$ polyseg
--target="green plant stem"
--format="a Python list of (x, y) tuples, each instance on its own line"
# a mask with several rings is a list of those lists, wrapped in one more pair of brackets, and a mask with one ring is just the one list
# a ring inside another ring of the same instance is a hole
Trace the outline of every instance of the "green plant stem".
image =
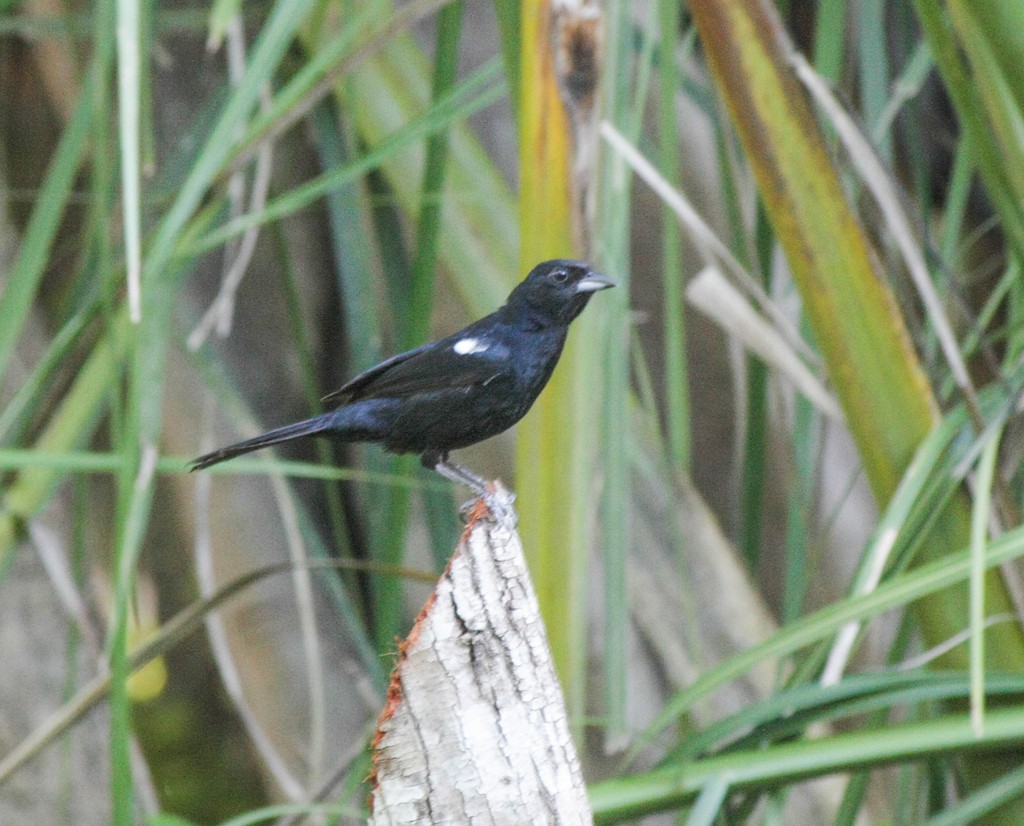
[[(683, 282), (681, 237), (678, 219), (666, 206), (662, 211), (662, 283), (665, 367), (666, 425), (672, 460), (682, 473), (689, 473), (691, 460), (691, 424), (685, 319), (682, 294)], [(680, 4), (674, 0), (659, 0), (660, 42), (658, 124), (660, 172), (671, 185), (678, 186), (681, 178), (678, 144), (679, 140), (676, 110), (680, 81), (676, 60), (676, 50), (679, 38)]]

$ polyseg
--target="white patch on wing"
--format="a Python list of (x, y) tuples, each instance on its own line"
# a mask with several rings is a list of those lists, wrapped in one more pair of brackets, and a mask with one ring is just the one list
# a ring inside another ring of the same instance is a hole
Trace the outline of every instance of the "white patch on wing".
[(465, 338), (458, 341), (454, 344), (453, 349), (457, 354), (465, 355), (485, 352), (489, 346), (486, 341), (475, 338)]

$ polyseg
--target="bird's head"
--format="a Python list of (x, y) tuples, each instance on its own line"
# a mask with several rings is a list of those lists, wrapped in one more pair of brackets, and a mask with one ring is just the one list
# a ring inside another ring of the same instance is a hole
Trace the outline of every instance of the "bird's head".
[(543, 262), (534, 267), (524, 281), (520, 283), (509, 297), (508, 307), (526, 305), (535, 313), (540, 313), (555, 323), (567, 325), (581, 313), (594, 292), (615, 286), (615, 282), (597, 272), (584, 262), (565, 259), (556, 259)]

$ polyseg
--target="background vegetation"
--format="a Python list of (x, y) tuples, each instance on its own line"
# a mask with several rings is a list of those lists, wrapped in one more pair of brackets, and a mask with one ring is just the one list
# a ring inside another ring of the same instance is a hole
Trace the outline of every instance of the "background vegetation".
[(600, 822), (658, 814), (692, 823), (1020, 823), (1024, 818), (1024, 636), (1020, 625), (1022, 336), (1024, 332), (1024, 9), (998, 0), (821, 0), (816, 3), (722, 0), (583, 3), (306, 0), (202, 5), (0, 0), (0, 654), (0, 821), (61, 823), (244, 823), (322, 813), (342, 823), (365, 818), (367, 749), (395, 648), (457, 540), (459, 494), (409, 460), (363, 446), (301, 445), (188, 477), (184, 460), (216, 445), (319, 411), (319, 397), (379, 359), (493, 310), (536, 260), (563, 254), (589, 258), (620, 282), (581, 318), (554, 383), (516, 433), (465, 452), (465, 463), (516, 488), (523, 532)]

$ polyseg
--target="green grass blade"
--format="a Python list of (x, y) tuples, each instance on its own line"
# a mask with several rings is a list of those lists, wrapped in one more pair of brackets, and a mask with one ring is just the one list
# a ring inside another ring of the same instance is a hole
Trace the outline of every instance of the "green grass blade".
[[(500, 32), (500, 43), (507, 82), (510, 89), (519, 89), (521, 85), (520, 61), (521, 55), (521, 34), (520, 3), (515, 0), (494, 0), (494, 6)], [(510, 98), (514, 119), (518, 120), (519, 99), (514, 93)]]
[[(335, 263), (337, 287), (348, 335), (347, 350), (349, 371), (354, 375), (367, 369), (383, 359), (384, 325), (376, 305), (373, 272), (365, 244), (365, 222), (358, 181), (332, 190), (325, 197)], [(321, 105), (314, 110), (311, 120), (322, 165), (327, 169), (345, 168), (347, 151), (339, 134), (337, 115), (332, 107)]]
[(978, 738), (983, 736), (985, 711), (985, 594), (984, 560), (988, 533), (992, 490), (1001, 433), (997, 432), (988, 442), (982, 452), (975, 481), (970, 544), (971, 568), (969, 584), (970, 596), (969, 626), (971, 635), (969, 656), (971, 681), (970, 712), (972, 726)]
[(730, 787), (729, 779), (724, 775), (718, 775), (710, 778), (703, 786), (696, 799), (694, 806), (686, 820), (686, 826), (712, 826), (718, 817), (724, 803)]
[(977, 166), (988, 195), (999, 214), (1005, 231), (1018, 257), (1024, 256), (1024, 216), (1018, 199), (1012, 191), (1003, 159), (992, 137), (991, 125), (987, 120), (978, 93), (978, 81), (972, 77), (964, 58), (962, 46), (957, 40), (945, 8), (936, 0), (914, 0), (914, 5), (947, 91), (956, 109), (961, 128), (974, 149)]
[(821, 0), (816, 11), (814, 50), (814, 64), (819, 73), (832, 82), (837, 82), (840, 78), (846, 46), (846, 24), (847, 4), (846, 0)]
[(923, 822), (922, 826), (966, 826), (970, 824), (983, 823), (985, 817), (995, 810), (1024, 795), (1024, 767), (1019, 767), (1007, 772), (1003, 776), (965, 796), (956, 802), (948, 805), (939, 813)]
[[(618, 156), (605, 156), (599, 193), (598, 214), (600, 243), (595, 250), (599, 267), (616, 280), (618, 287), (602, 297), (600, 308), (588, 309), (588, 313), (599, 312), (600, 331), (589, 340), (587, 360), (600, 365), (603, 405), (600, 424), (600, 466), (604, 469), (601, 496), (601, 523), (603, 626), (603, 712), (605, 747), (613, 751), (628, 738), (630, 635), (628, 578), (631, 532), (632, 467), (629, 456), (629, 409), (630, 322), (629, 313), (631, 197), (632, 174)], [(604, 91), (604, 116), (634, 136), (647, 94), (633, 87), (634, 61), (650, 64), (653, 58), (653, 38), (646, 38), (649, 45), (640, 56), (634, 56), (634, 36), (624, 2), (607, 3), (603, 72), (609, 80)]]
[(0, 300), (0, 381), (5, 373), (17, 341), (29, 316), (28, 312), (45, 271), (51, 246), (59, 228), (62, 215), (91, 135), (93, 108), (89, 90), (104, 77), (109, 65), (110, 49), (98, 44), (94, 67), (76, 105), (73, 115), (62, 135), (15, 259)]
[(15, 393), (6, 407), (0, 413), (0, 444), (20, 442), (31, 413), (54, 373), (69, 356), (72, 349), (98, 311), (98, 306), (94, 303), (72, 315), (54, 337), (45, 353)]
[[(420, 345), (428, 336), (434, 288), (434, 276), (437, 265), (439, 232), (442, 215), (442, 200), (449, 149), (449, 138), (446, 130), (431, 134), (427, 142), (420, 211), (417, 224), (417, 239), (416, 254), (413, 261), (411, 293), (399, 341), (402, 350)], [(458, 45), (462, 27), (463, 1), (458, 0), (444, 8), (439, 16), (432, 97), (435, 105), (454, 88), (458, 63)]]
[[(856, 28), (857, 33), (860, 86), (864, 121), (873, 126), (881, 122), (890, 93), (889, 45), (886, 40), (886, 27), (878, 25), (878, 21), (884, 19), (884, 0), (868, 0), (855, 5), (859, 24)], [(880, 153), (887, 163), (892, 163), (893, 148), (891, 135), (883, 133), (879, 148)]]
[[(690, 472), (691, 450), (689, 380), (687, 373), (687, 350), (682, 291), (683, 285), (681, 233), (677, 219), (666, 205), (662, 210), (662, 272), (666, 413), (666, 428), (673, 461), (682, 472)], [(680, 74), (676, 61), (681, 13), (680, 4), (671, 0), (659, 0), (660, 58), (658, 66), (658, 126), (660, 171), (670, 185), (678, 189), (681, 177), (680, 161), (678, 156), (677, 103), (680, 87)], [(694, 40), (690, 39), (687, 45), (692, 46)]]
[(705, 786), (721, 776), (729, 777), (731, 789), (769, 787), (802, 779), (909, 760), (919, 760), (947, 752), (967, 753), (971, 751), (1018, 746), (1024, 741), (1024, 714), (1018, 709), (992, 711), (984, 738), (976, 738), (967, 715), (953, 715), (939, 719), (887, 725), (877, 730), (863, 730), (807, 741), (756, 749), (697, 761), (683, 766), (659, 769), (645, 774), (594, 784), (588, 789), (596, 823), (612, 823), (678, 807), (694, 799)]
[(129, 314), (133, 323), (138, 323), (141, 316), (140, 280), (141, 276), (141, 189), (140, 156), (141, 51), (145, 46), (142, 36), (140, 0), (117, 0), (117, 42), (118, 64), (119, 141), (121, 168), (121, 190)]
[[(769, 433), (768, 382), (769, 368), (759, 357), (747, 356), (746, 423), (743, 446), (740, 499), (739, 549), (751, 571), (757, 570), (763, 532), (767, 471), (767, 452)], [(767, 294), (772, 255), (775, 249), (774, 238), (762, 206), (758, 206), (755, 229), (757, 265), (755, 272), (760, 272), (762, 285)], [(794, 449), (798, 478), (803, 481), (807, 467), (801, 462), (800, 447), (814, 445), (813, 430), (806, 426), (806, 421), (811, 415), (812, 406), (798, 394), (795, 403)], [(806, 549), (805, 543), (792, 541), (804, 535), (796, 510), (790, 506), (787, 535), (787, 561), (793, 560)], [(783, 616), (790, 616), (789, 609), (802, 602), (803, 589), (795, 586), (798, 580), (787, 574)], [(805, 498), (806, 483), (798, 480), (789, 496), (791, 505)], [(793, 566), (787, 563), (787, 571), (792, 571)]]

